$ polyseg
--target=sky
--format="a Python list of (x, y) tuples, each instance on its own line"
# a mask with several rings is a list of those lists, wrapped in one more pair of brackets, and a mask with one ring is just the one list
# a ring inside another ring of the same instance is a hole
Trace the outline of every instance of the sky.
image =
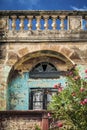
[(80, 10), (82, 11), (87, 10), (87, 0), (0, 0), (0, 10)]

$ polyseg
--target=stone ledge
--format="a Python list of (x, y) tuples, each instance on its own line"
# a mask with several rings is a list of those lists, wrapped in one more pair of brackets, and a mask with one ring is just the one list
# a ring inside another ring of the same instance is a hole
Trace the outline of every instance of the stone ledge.
[(1, 9), (0, 13), (1, 17), (3, 14), (5, 16), (12, 15), (16, 14), (14, 15), (36, 15), (34, 14), (39, 15), (43, 15), (47, 14), (47, 15), (51, 14), (54, 15), (52, 14), (59, 15), (63, 15), (63, 14), (71, 16), (72, 15), (86, 15), (87, 13), (87, 11), (77, 11), (63, 10), (44, 10), (46, 11), (42, 10), (28, 10), (30, 11), (26, 10), (4, 10), (2, 11)]
[(47, 114), (49, 112), (46, 110), (27, 110), (23, 111), (19, 110), (14, 110), (16, 111), (10, 110), (11, 111), (8, 110), (6, 111), (0, 111), (0, 115), (28, 115), (29, 113), (29, 115), (33, 114), (34, 115), (41, 114), (41, 115), (45, 113)]
[(1, 42), (49, 42), (52, 41), (50, 42), (64, 41), (62, 42), (67, 41), (80, 41), (78, 42), (83, 41), (87, 41), (87, 31), (82, 31), (82, 30), (78, 32), (79, 31), (72, 31), (68, 30), (67, 32), (67, 30), (63, 31), (57, 31), (59, 30), (54, 31), (48, 30), (49, 31), (42, 30), (44, 31), (39, 31), (35, 30), (37, 31), (21, 31), (23, 32), (19, 31), (13, 31), (15, 32), (11, 31), (8, 31), (8, 32), (5, 37), (1, 38), (0, 41)]

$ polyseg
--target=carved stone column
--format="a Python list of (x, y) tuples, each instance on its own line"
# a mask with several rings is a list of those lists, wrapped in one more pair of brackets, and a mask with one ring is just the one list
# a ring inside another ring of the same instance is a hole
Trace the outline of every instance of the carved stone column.
[(59, 20), (60, 18), (61, 22), (60, 26), (61, 30), (64, 30), (65, 26), (64, 23), (64, 19), (67, 17), (65, 15), (61, 15), (60, 17), (59, 15)]
[(36, 26), (37, 30), (40, 30), (41, 25), (40, 24), (41, 16), (36, 16), (36, 22), (37, 20)]
[(28, 25), (27, 25), (29, 30), (31, 31), (32, 29), (32, 22), (33, 16), (27, 16), (28, 20)]
[(52, 21), (53, 19), (52, 26), (53, 30), (56, 30), (56, 26), (57, 28), (56, 22), (57, 16), (52, 16)]
[(24, 20), (25, 16), (19, 16), (20, 20), (20, 24), (19, 24), (21, 32), (23, 29), (24, 31)]
[(46, 15), (44, 17), (45, 22), (44, 26), (45, 30), (48, 30), (49, 24), (48, 26), (48, 21), (49, 17), (50, 16)]
[(15, 30), (16, 28), (16, 22), (17, 16), (13, 15), (15, 16), (11, 16), (12, 20), (12, 30)]

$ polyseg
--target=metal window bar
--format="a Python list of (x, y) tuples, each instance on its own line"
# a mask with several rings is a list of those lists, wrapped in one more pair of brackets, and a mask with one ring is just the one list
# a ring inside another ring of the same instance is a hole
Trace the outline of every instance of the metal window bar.
[[(57, 89), (51, 88), (31, 88), (30, 91), (31, 89), (29, 99), (30, 99), (29, 102), (30, 106), (29, 104), (29, 109), (39, 110), (46, 109), (47, 109), (47, 106), (51, 100), (53, 94), (56, 93), (57, 93)], [(41, 92), (42, 95), (40, 95)], [(50, 99), (49, 97), (50, 94)]]

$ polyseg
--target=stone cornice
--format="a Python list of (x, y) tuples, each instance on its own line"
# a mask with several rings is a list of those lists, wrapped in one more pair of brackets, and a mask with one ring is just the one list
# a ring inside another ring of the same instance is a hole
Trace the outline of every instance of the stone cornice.
[(57, 31), (57, 30), (53, 32), (54, 31), (49, 30), (45, 31), (46, 30), (42, 31), (41, 30), (39, 31), (18, 31), (14, 30), (16, 31), (8, 31), (0, 40), (2, 42), (31, 42), (29, 43), (36, 42), (56, 42), (60, 41), (62, 42), (67, 41), (65, 42), (70, 41), (76, 41), (78, 42), (83, 41), (87, 41), (87, 31), (78, 31), (80, 32), (76, 31)]
[(70, 16), (77, 15), (87, 15), (87, 11), (72, 11), (66, 10), (68, 11), (62, 10), (44, 10), (46, 11), (42, 10), (0, 10), (0, 16), (5, 15), (3, 16), (7, 16), (10, 15), (8, 16), (13, 15), (19, 15), (17, 16), (22, 15), (66, 15)]

